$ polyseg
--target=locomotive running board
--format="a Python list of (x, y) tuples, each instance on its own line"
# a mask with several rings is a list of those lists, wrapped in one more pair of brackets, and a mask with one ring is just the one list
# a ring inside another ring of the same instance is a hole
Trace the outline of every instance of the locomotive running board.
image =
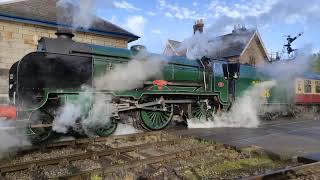
[(162, 100), (151, 102), (146, 103), (138, 104), (135, 106), (128, 107), (128, 108), (119, 109), (115, 112), (119, 112), (126, 111), (136, 109), (144, 109), (145, 107), (157, 105), (164, 104), (179, 104), (190, 103), (194, 103), (197, 101), (195, 100), (190, 99), (186, 99), (184, 100)]

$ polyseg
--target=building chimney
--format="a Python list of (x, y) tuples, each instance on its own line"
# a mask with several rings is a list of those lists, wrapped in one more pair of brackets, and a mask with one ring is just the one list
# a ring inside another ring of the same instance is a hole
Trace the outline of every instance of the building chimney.
[(196, 20), (193, 27), (194, 33), (195, 34), (198, 30), (201, 34), (203, 31), (204, 26), (203, 19), (198, 19), (200, 20)]
[(234, 30), (233, 28), (232, 33), (235, 33), (233, 34), (238, 33), (244, 33), (248, 31), (248, 29), (244, 26), (246, 25), (242, 25), (238, 24), (239, 25), (234, 25)]

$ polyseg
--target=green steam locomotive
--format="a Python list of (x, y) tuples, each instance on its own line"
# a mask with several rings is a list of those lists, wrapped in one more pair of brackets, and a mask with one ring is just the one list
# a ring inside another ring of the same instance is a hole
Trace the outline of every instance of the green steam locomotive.
[[(104, 101), (112, 102), (113, 110), (110, 117), (105, 117), (105, 123), (101, 126), (92, 127), (92, 131), (98, 136), (108, 136), (115, 131), (119, 122), (131, 123), (137, 128), (142, 128), (146, 130), (160, 130), (167, 127), (173, 121), (179, 121), (183, 122), (188, 118), (207, 119), (214, 115), (212, 105), (215, 95), (224, 109), (228, 109), (236, 98), (255, 82), (262, 80), (258, 77), (254, 67), (228, 62), (222, 59), (212, 59), (204, 57), (197, 60), (190, 60), (183, 57), (165, 57), (155, 54), (147, 53), (143, 46), (133, 46), (130, 50), (117, 48), (79, 43), (72, 40), (73, 34), (65, 31), (57, 31), (57, 39), (47, 38), (42, 38), (39, 42), (37, 51), (27, 55), (13, 65), (10, 70), (10, 82), (9, 96), (11, 101), (17, 108), (17, 124), (21, 127), (27, 126), (30, 137), (37, 141), (44, 141), (49, 139), (54, 133), (52, 126), (60, 108), (69, 103), (77, 104), (78, 100), (88, 92), (92, 97), (100, 93), (112, 98)], [(160, 73), (143, 81), (143, 85), (132, 89), (118, 91), (96, 86), (96, 80), (107, 75), (116, 67), (122, 64), (126, 64), (134, 59), (144, 61), (160, 58), (164, 65)], [(81, 123), (81, 119), (86, 118), (94, 103), (94, 98), (89, 98), (82, 104), (81, 115), (76, 121)], [(83, 89), (84, 85), (90, 88), (89, 92)], [(131, 118), (131, 122), (126, 121)]]

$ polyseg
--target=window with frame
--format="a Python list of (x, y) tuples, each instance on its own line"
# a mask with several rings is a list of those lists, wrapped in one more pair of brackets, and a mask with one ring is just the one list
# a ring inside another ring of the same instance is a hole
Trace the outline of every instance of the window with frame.
[(316, 93), (320, 93), (320, 81), (315, 81), (315, 87)]
[(249, 64), (255, 66), (256, 62), (255, 57), (251, 56), (249, 58)]
[(312, 91), (312, 85), (311, 80), (304, 80), (304, 93), (311, 93)]
[(297, 82), (297, 93), (301, 94), (302, 92), (303, 94), (303, 89), (302, 88), (304, 84), (303, 85), (303, 81), (299, 80)]

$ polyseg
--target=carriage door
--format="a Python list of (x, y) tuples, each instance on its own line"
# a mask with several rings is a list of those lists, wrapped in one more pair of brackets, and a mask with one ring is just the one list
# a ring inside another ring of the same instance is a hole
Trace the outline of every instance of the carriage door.
[(240, 69), (240, 64), (238, 63), (229, 63), (227, 64), (223, 64), (223, 68), (224, 78), (226, 80), (228, 80), (228, 87), (229, 101), (231, 102), (235, 101), (236, 88), (235, 83), (236, 85), (236, 81), (239, 77)]

